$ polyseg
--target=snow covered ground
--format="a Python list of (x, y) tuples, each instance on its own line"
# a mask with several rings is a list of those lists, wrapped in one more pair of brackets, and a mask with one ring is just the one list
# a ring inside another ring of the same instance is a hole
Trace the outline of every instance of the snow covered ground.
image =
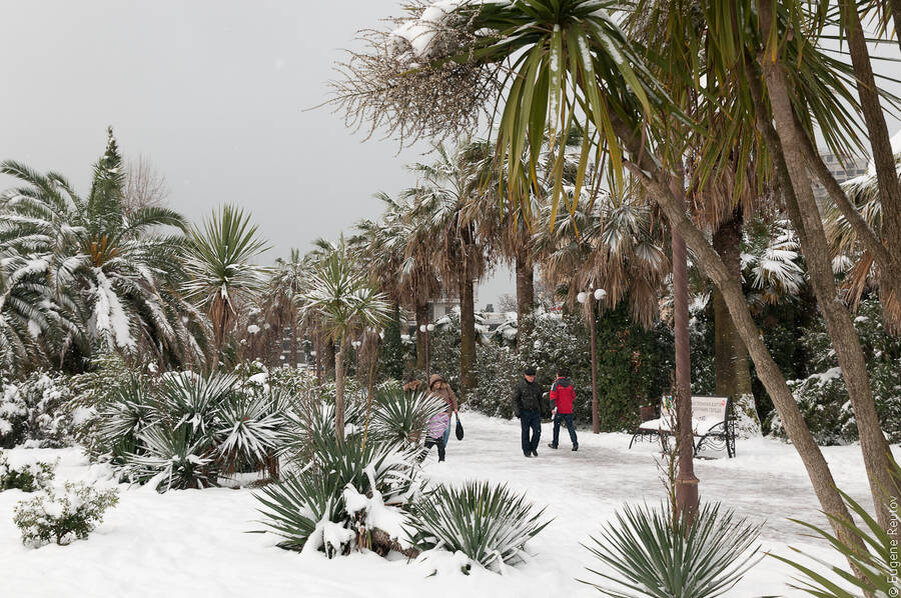
[[(236, 596), (333, 598), (364, 597), (480, 596), (530, 598), (600, 596), (596, 590), (576, 580), (593, 578), (584, 568), (599, 566), (582, 546), (623, 501), (659, 502), (664, 495), (655, 464), (657, 445), (639, 444), (628, 451), (628, 435), (580, 433), (580, 451), (572, 454), (564, 431), (561, 450), (549, 450), (550, 426), (544, 423), (542, 445), (537, 459), (524, 459), (519, 449), (519, 424), (464, 412), (465, 441), (450, 440), (447, 462), (438, 464), (433, 450), (425, 470), (435, 481), (456, 482), (473, 478), (504, 482), (525, 493), (555, 519), (528, 547), (535, 556), (524, 566), (500, 575), (478, 570), (468, 577), (452, 571), (451, 563), (436, 576), (428, 577), (433, 568), (359, 554), (328, 560), (321, 554), (305, 556), (275, 548), (276, 536), (245, 533), (260, 528), (252, 490), (210, 489), (199, 491), (173, 491), (165, 495), (123, 486), (119, 505), (107, 513), (104, 523), (84, 542), (33, 549), (23, 547), (11, 518), (14, 504), (27, 496), (16, 489), (0, 493), (0, 575), (3, 597), (93, 596), (102, 597), (217, 597)], [(785, 555), (788, 545), (803, 547), (831, 561), (835, 557), (821, 546), (809, 547), (810, 542), (787, 517), (824, 522), (799, 458), (791, 447), (775, 440), (739, 440), (737, 459), (697, 460), (696, 465), (703, 500), (723, 500), (742, 514), (763, 521), (762, 548)], [(17, 449), (7, 452), (11, 464), (60, 458), (56, 481), (81, 480), (104, 486), (112, 485), (107, 468), (91, 465), (78, 450)], [(791, 572), (777, 561), (766, 556), (729, 596), (802, 595), (785, 586)], [(824, 451), (839, 485), (857, 499), (866, 500), (868, 493), (859, 447), (826, 447)]]

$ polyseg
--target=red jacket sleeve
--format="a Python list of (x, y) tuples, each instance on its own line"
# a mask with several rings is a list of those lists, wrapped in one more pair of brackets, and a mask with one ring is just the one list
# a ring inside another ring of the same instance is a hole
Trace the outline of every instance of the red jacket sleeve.
[(549, 395), (549, 398), (552, 403), (556, 406), (556, 402), (558, 397), (557, 384), (556, 380), (552, 385)]

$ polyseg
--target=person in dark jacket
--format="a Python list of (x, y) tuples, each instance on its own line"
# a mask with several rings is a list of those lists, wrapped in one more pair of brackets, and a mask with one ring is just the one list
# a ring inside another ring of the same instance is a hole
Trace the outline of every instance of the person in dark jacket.
[(566, 368), (558, 367), (556, 371), (556, 379), (552, 385), (549, 396), (553, 406), (553, 441), (548, 446), (553, 449), (558, 448), (560, 426), (563, 421), (567, 428), (572, 444), (572, 451), (578, 451), (578, 441), (573, 422), (573, 406), (575, 398), (574, 387), (568, 378)]
[(515, 416), (520, 419), (522, 436), (522, 450), (525, 457), (538, 457), (537, 448), (539, 443), (541, 431), (541, 390), (535, 382), (536, 369), (530, 367), (525, 369), (523, 378), (515, 386), (513, 392), (513, 408)]

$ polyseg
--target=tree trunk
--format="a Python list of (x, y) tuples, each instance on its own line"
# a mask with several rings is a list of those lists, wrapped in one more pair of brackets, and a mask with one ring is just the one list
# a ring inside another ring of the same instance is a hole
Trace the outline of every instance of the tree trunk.
[(517, 255), (515, 262), (518, 320), (517, 345), (521, 336), (530, 332), (533, 324), (532, 319), (534, 308), (534, 268), (524, 255)]
[[(804, 464), (813, 487), (824, 512), (840, 519), (850, 521), (849, 512), (837, 488), (828, 465), (805, 422), (781, 372), (770, 354), (750, 313), (741, 287), (709, 244), (704, 235), (686, 215), (684, 208), (664, 183), (665, 174), (643, 149), (641, 140), (623, 121), (612, 119), (617, 134), (636, 163), (625, 163), (630, 171), (648, 190), (649, 194), (663, 210), (672, 226), (677, 229), (693, 252), (695, 258), (703, 271), (721, 291), (730, 313), (756, 367), (757, 375), (771, 397), (788, 435)], [(845, 531), (843, 525), (832, 523), (833, 530), (853, 546), (862, 546), (862, 541)]]
[[(759, 420), (753, 400), (747, 350), (736, 329), (722, 295), (717, 287), (713, 289), (715, 338), (716, 392), (718, 396), (732, 396), (735, 408), (740, 410), (754, 422), (759, 430)], [(742, 213), (740, 205), (734, 210), (729, 219), (721, 222), (712, 238), (713, 247), (720, 256), (726, 267), (735, 277), (738, 282), (742, 281), (741, 263)]]
[[(845, 33), (854, 69), (860, 103), (872, 151), (882, 212), (881, 238), (887, 247), (889, 255), (897, 257), (901, 254), (901, 187), (883, 110), (880, 103), (865, 36), (857, 9), (857, 2), (852, 0), (842, 0), (842, 15), (845, 25)], [(894, 299), (901, 301), (901, 293), (895, 288), (880, 289), (880, 295), (890, 295), (882, 298), (884, 306), (892, 301), (891, 296), (894, 289)], [(890, 310), (885, 310), (893, 329), (901, 328), (901, 322), (897, 321)]]
[(596, 331), (597, 325), (595, 299), (593, 294), (589, 294), (585, 303), (588, 314), (587, 318), (590, 335), (590, 351), (591, 371), (592, 399), (591, 404), (592, 426), (592, 432), (598, 435), (600, 431), (599, 412), (599, 401), (597, 391), (597, 364)]
[(344, 348), (342, 343), (335, 355), (336, 389), (335, 416), (336, 436), (339, 442), (343, 442), (344, 438), (345, 418), (344, 385)]
[(292, 313), (291, 330), (291, 349), (292, 361), (291, 368), (296, 370), (298, 363), (298, 349), (299, 343), (297, 331), (297, 323), (296, 318)]
[[(674, 396), (676, 407), (676, 419), (678, 439), (678, 473), (675, 480), (676, 510), (690, 525), (698, 508), (699, 496), (699, 479), (695, 476), (693, 466), (694, 448), (692, 420), (690, 355), (687, 265), (687, 254), (684, 240), (675, 227), (671, 227), (675, 350), (676, 370)], [(670, 182), (670, 191), (680, 202), (684, 201), (682, 180), (673, 178)]]
[(428, 324), (429, 316), (429, 306), (428, 302), (417, 302), (415, 306), (416, 330), (416, 366), (418, 371), (424, 371), (427, 369), (426, 356), (426, 334), (420, 331), (420, 326)]
[(470, 392), (476, 388), (477, 384), (475, 365), (475, 335), (474, 296), (473, 282), (464, 269), (464, 275), (459, 278), (459, 295), (461, 314), (461, 343), (460, 352), (461, 398), (467, 398)]
[[(891, 522), (891, 513), (883, 497), (884, 491), (896, 496), (901, 495), (901, 488), (891, 474), (889, 446), (883, 434), (876, 410), (862, 348), (848, 312), (839, 297), (831, 266), (830, 254), (817, 205), (813, 193), (803, 153), (803, 140), (799, 139), (787, 83), (780, 62), (761, 57), (761, 64), (769, 92), (776, 132), (781, 147), (770, 148), (773, 153), (780, 151), (784, 157), (788, 180), (782, 181), (787, 208), (791, 219), (799, 233), (810, 279), (842, 372), (857, 423), (864, 460), (879, 523), (887, 530)], [(761, 27), (766, 34), (772, 22), (771, 6), (764, 1), (760, 6)]]

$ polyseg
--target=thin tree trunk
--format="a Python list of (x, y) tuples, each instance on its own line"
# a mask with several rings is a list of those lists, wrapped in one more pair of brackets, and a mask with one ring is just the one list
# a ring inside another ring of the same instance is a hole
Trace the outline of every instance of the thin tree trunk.
[[(678, 514), (691, 524), (698, 507), (699, 497), (699, 479), (695, 476), (693, 467), (694, 449), (692, 419), (690, 353), (687, 266), (687, 254), (685, 242), (675, 227), (671, 227), (675, 350), (676, 370), (674, 396), (677, 411), (678, 457), (678, 472), (675, 482), (676, 506)], [(670, 182), (670, 192), (682, 203), (684, 186), (681, 179), (672, 178)]]
[[(854, 69), (860, 103), (870, 142), (876, 172), (882, 215), (881, 237), (888, 249), (889, 255), (897, 257), (901, 254), (901, 185), (883, 110), (880, 101), (865, 36), (857, 9), (857, 2), (853, 0), (842, 0), (842, 14), (845, 25), (845, 34)], [(895, 299), (901, 301), (901, 291), (893, 287), (881, 290), (880, 294), (891, 295), (893, 291)], [(891, 317), (893, 329), (901, 327), (901, 323)], [(882, 297), (884, 306), (892, 301), (890, 297)], [(892, 316), (891, 312), (886, 310), (886, 316)]]
[(420, 331), (420, 326), (428, 324), (429, 316), (429, 306), (428, 302), (417, 302), (415, 306), (416, 330), (416, 362), (417, 370), (424, 371), (427, 369), (426, 356), (426, 335)]
[(597, 364), (596, 331), (597, 325), (595, 299), (593, 294), (589, 294), (585, 302), (588, 313), (587, 317), (590, 334), (590, 351), (591, 371), (592, 399), (591, 404), (592, 426), (592, 432), (598, 435), (600, 431), (599, 412), (599, 402), (597, 390)]
[(518, 320), (517, 345), (521, 335), (530, 333), (532, 327), (532, 319), (534, 308), (534, 267), (524, 255), (517, 255), (515, 262)]
[[(788, 86), (780, 62), (761, 58), (764, 75), (770, 95), (773, 116), (789, 180), (783, 182), (783, 189), (790, 218), (799, 232), (811, 282), (841, 369), (858, 427), (862, 451), (879, 522), (886, 530), (891, 522), (891, 513), (882, 495), (887, 491), (896, 496), (901, 495), (901, 489), (891, 474), (889, 446), (884, 436), (877, 413), (862, 348), (848, 311), (840, 300), (832, 271), (830, 255), (820, 215), (813, 194), (803, 153), (803, 141), (798, 138)], [(760, 6), (761, 27), (764, 33), (769, 32), (772, 21), (771, 6), (764, 1)], [(771, 152), (781, 151), (776, 146)]]
[(335, 420), (336, 432), (336, 436), (339, 442), (343, 442), (344, 438), (345, 418), (344, 385), (344, 344), (342, 338), (341, 345), (335, 355), (336, 389)]
[(475, 368), (475, 334), (474, 295), (473, 282), (465, 272), (459, 281), (459, 295), (461, 314), (461, 339), (460, 358), (461, 394), (463, 398), (468, 397), (470, 392), (476, 388), (477, 382)]
[[(651, 158), (643, 150), (641, 139), (620, 120), (614, 119), (613, 123), (620, 138), (636, 163), (625, 163), (631, 173), (642, 182), (666, 215), (671, 225), (677, 229), (693, 252), (695, 258), (703, 271), (721, 291), (730, 313), (756, 367), (757, 375), (771, 397), (787, 433), (803, 462), (815, 492), (824, 512), (840, 519), (850, 521), (850, 514), (837, 488), (827, 462), (815, 441), (781, 372), (768, 350), (750, 313), (741, 287), (709, 244), (704, 235), (686, 215), (684, 208), (663, 182), (665, 175)], [(845, 531), (843, 525), (832, 523), (833, 530), (853, 546), (863, 546), (862, 541)]]

